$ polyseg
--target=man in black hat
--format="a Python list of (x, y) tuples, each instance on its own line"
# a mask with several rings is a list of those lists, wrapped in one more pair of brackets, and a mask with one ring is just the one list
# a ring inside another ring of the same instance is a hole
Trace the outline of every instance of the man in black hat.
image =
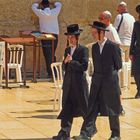
[(134, 28), (133, 30), (131, 43), (130, 48), (130, 53), (129, 51), (131, 62), (132, 60), (132, 73), (134, 76), (135, 81), (137, 88), (137, 92), (135, 96), (135, 98), (140, 98), (140, 5), (137, 5), (136, 7), (136, 11), (138, 14), (138, 19), (134, 24)]
[(93, 38), (97, 41), (92, 47), (92, 55), (94, 68), (94, 72), (92, 77), (92, 81), (90, 91), (88, 106), (88, 110), (87, 114), (86, 119), (85, 119), (81, 129), (80, 136), (75, 136), (74, 139), (77, 140), (91, 140), (91, 138), (97, 131), (95, 121), (96, 123), (96, 119), (99, 114), (102, 116), (109, 116), (109, 118), (110, 128), (112, 132), (111, 136), (108, 140), (120, 140), (120, 127), (119, 123), (120, 105), (120, 90), (118, 76), (118, 70), (121, 69), (122, 65), (121, 55), (121, 51), (118, 45), (119, 44), (114, 43), (106, 38), (105, 37), (106, 25), (103, 23), (96, 21), (91, 25), (92, 29), (92, 34)]
[(74, 117), (77, 117), (82, 116), (84, 119), (86, 114), (87, 109), (88, 91), (88, 85), (86, 79), (86, 75), (85, 71), (87, 70), (88, 64), (88, 49), (85, 47), (77, 43), (81, 32), (83, 30), (79, 29), (79, 28), (78, 24), (72, 24), (67, 27), (67, 32), (64, 34), (67, 35), (68, 43), (69, 44), (67, 48), (65, 50), (63, 63), (63, 67), (65, 71), (64, 79), (63, 84), (62, 104), (62, 110), (59, 115), (57, 119), (61, 119), (61, 129), (58, 134), (58, 135), (53, 137), (53, 139), (58, 140), (69, 140), (70, 138), (70, 133), (73, 120)]

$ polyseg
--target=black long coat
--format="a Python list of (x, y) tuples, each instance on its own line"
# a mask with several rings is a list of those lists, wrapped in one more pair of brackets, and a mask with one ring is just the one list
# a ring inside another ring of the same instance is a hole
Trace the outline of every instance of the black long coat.
[(136, 21), (134, 24), (134, 26), (133, 30), (131, 43), (130, 50), (130, 55), (133, 55), (134, 59), (133, 57), (132, 66), (132, 73), (135, 75), (140, 75), (140, 21)]
[[(62, 110), (59, 115), (58, 118), (59, 119), (65, 119), (70, 117), (70, 116), (74, 117), (83, 116), (83, 118), (86, 114), (87, 109), (88, 93), (88, 85), (87, 83), (85, 71), (87, 70), (88, 64), (88, 50), (86, 47), (79, 45), (78, 46), (75, 50), (72, 56), (72, 61), (69, 63), (63, 64), (63, 68), (65, 69), (65, 72), (63, 84), (62, 105)], [(67, 47), (65, 51), (64, 57), (65, 59), (67, 55), (70, 54), (70, 47)]]
[(92, 116), (91, 117), (96, 115), (99, 113), (103, 116), (114, 115), (118, 115), (120, 112), (120, 95), (121, 91), (119, 85), (118, 75), (118, 71), (122, 66), (121, 53), (120, 49), (118, 45), (114, 43), (109, 40), (107, 40), (105, 44), (101, 54), (100, 53), (100, 48), (98, 44), (99, 43), (93, 44), (92, 49), (92, 55), (93, 59), (94, 71), (92, 78), (91, 89), (89, 99), (89, 104), (88, 115)]

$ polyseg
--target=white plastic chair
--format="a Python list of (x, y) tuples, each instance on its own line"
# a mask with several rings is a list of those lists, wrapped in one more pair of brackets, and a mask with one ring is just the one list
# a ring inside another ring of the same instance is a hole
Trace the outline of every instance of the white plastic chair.
[(11, 69), (15, 69), (16, 71), (16, 81), (18, 82), (22, 82), (21, 67), (22, 67), (23, 59), (23, 45), (8, 45), (9, 54), (8, 69), (8, 81), (9, 79), (9, 70)]
[(120, 86), (123, 87), (130, 88), (131, 78), (131, 62), (130, 61), (128, 62), (123, 62), (122, 64), (122, 68), (119, 72), (119, 76)]
[(131, 77), (131, 61), (127, 61), (129, 62), (123, 62), (123, 66), (124, 76), (124, 86), (128, 88), (130, 88), (131, 79), (130, 81)]
[(56, 108), (56, 104), (58, 104), (58, 111), (59, 111), (61, 107), (61, 103), (62, 89), (63, 78), (62, 67), (62, 62), (55, 62), (51, 64), (51, 68), (53, 76), (53, 79), (55, 87), (55, 91), (54, 100), (53, 108), (54, 112)]
[(0, 85), (2, 85), (3, 71), (4, 66), (4, 62), (5, 58), (4, 60), (5, 56), (5, 42), (1, 41), (3, 42), (0, 42)]

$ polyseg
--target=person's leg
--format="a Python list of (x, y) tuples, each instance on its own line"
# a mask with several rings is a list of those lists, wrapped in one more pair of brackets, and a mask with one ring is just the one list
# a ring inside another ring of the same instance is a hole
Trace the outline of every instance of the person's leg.
[(59, 132), (58, 131), (58, 135), (53, 137), (53, 139), (58, 140), (69, 140), (70, 138), (70, 133), (73, 121), (73, 117), (72, 108), (73, 103), (72, 102), (70, 96), (69, 96), (67, 101), (66, 101), (65, 105), (62, 109), (62, 110), (59, 115), (58, 118), (62, 119), (61, 120), (61, 128)]
[(90, 118), (90, 120), (86, 119), (88, 120), (85, 119), (82, 125), (82, 127), (80, 133), (81, 136), (91, 137), (95, 134), (96, 134), (97, 131), (96, 126), (96, 122), (97, 116), (93, 116), (95, 117)]
[(73, 117), (72, 117), (67, 120), (62, 120), (61, 123), (61, 130), (64, 131), (67, 136), (70, 137), (70, 133), (73, 121)]
[[(48, 74), (48, 78), (50, 76), (51, 78), (52, 74), (51, 68), (52, 58), (52, 41), (44, 40), (41, 41), (42, 45), (42, 49), (45, 60), (47, 72)], [(54, 62), (56, 62), (56, 58), (55, 53), (57, 47), (58, 39), (58, 35), (54, 35), (56, 38), (54, 42)]]
[(50, 76), (52, 75), (50, 64), (51, 66), (52, 60), (52, 56), (51, 52), (52, 54), (51, 47), (42, 47), (43, 52), (45, 60), (47, 72), (49, 77)]
[(73, 118), (68, 119), (70, 120), (66, 119), (62, 119), (61, 122), (61, 127), (60, 131), (59, 131), (57, 136), (53, 136), (53, 139), (56, 140), (70, 140), (70, 133), (72, 125), (73, 119)]
[(120, 127), (119, 116), (109, 116), (109, 121), (111, 132), (112, 130), (111, 138), (117, 137), (120, 138)]
[(137, 89), (137, 95), (136, 93), (135, 98), (140, 98), (140, 75), (138, 75), (134, 74), (134, 78), (136, 83)]

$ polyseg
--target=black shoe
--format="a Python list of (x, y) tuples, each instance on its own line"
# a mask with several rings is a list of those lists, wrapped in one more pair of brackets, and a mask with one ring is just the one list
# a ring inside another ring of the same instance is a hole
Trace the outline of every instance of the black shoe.
[(76, 140), (91, 140), (91, 137), (83, 136), (84, 135), (81, 135), (77, 136), (73, 136), (73, 139)]
[(91, 135), (92, 138), (97, 132), (97, 128), (95, 128)]
[(78, 136), (73, 136), (72, 138), (75, 140), (91, 140), (92, 137), (97, 133), (97, 129), (95, 128), (96, 129), (92, 132), (91, 137), (83, 136), (82, 134)]
[(115, 137), (111, 137), (107, 140), (121, 140), (121, 138), (117, 136), (113, 136)]
[(52, 139), (57, 140), (70, 140), (70, 137), (69, 137), (65, 135), (61, 136), (53, 136)]
[(138, 92), (135, 96), (136, 99), (140, 98), (140, 93)]
[(53, 136), (52, 139), (57, 140), (70, 140), (70, 135), (65, 132), (66, 131), (60, 130), (57, 136)]

